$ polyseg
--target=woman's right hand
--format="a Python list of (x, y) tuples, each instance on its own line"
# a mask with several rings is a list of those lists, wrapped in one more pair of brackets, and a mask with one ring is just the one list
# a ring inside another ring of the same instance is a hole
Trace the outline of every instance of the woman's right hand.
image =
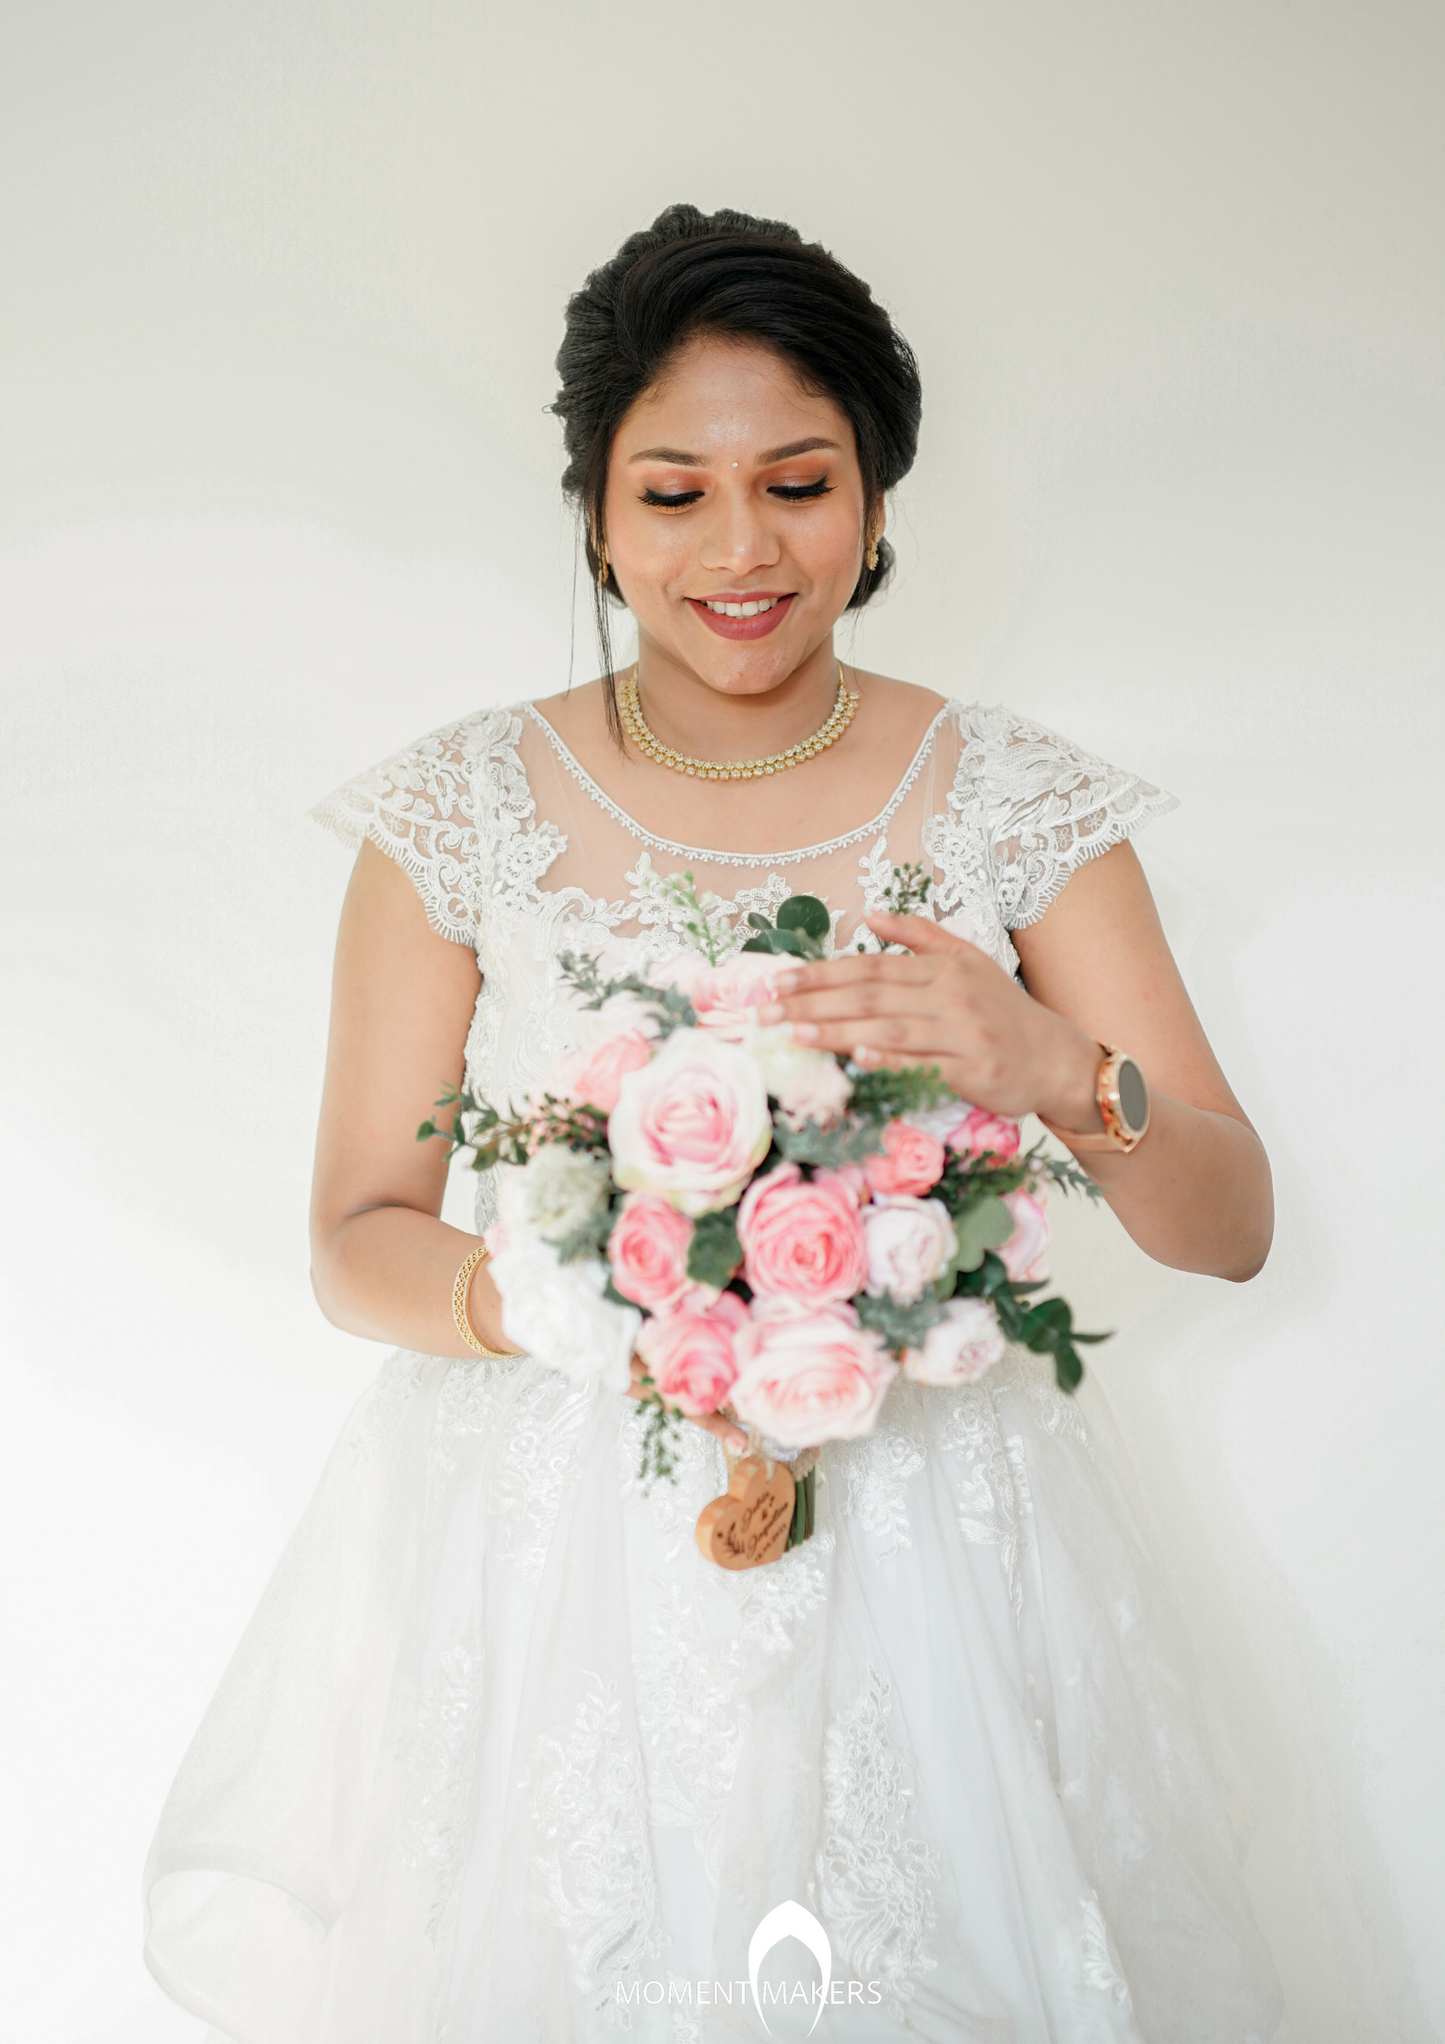
[[(735, 1453), (746, 1447), (747, 1433), (734, 1422), (727, 1419), (720, 1412), (696, 1417), (689, 1416), (691, 1423), (712, 1434), (722, 1442), (724, 1447)], [(632, 1382), (629, 1388), (629, 1395), (636, 1399), (644, 1398), (650, 1387), (645, 1380), (648, 1374), (646, 1365), (635, 1352), (632, 1358)]]

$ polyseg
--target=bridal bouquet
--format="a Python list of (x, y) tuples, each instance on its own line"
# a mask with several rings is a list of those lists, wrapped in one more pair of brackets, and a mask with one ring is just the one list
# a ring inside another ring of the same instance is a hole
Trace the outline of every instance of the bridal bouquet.
[(785, 900), (774, 924), (754, 913), (743, 948), (685, 877), (655, 884), (678, 894), (694, 945), (652, 979), (603, 977), (593, 960), (564, 953), (559, 964), (587, 1017), (581, 1045), (554, 1065), (540, 1094), (508, 1114), (467, 1093), (445, 1095), (452, 1126), (424, 1122), (418, 1137), (442, 1136), (498, 1176), (498, 1222), (485, 1234), (509, 1340), (570, 1378), (626, 1392), (638, 1358), (647, 1419), (640, 1474), (646, 1481), (672, 1474), (677, 1428), (686, 1418), (724, 1412), (749, 1430), (750, 1463), (719, 1506), (743, 1499), (713, 1540), (714, 1557), (736, 1567), (781, 1551), (812, 1532), (812, 1467), (819, 1443), (868, 1434), (896, 1375), (933, 1387), (974, 1382), (1002, 1358), (1007, 1339), (1052, 1356), (1061, 1388), (1072, 1391), (1083, 1373), (1075, 1344), (1104, 1338), (1078, 1333), (1062, 1297), (1040, 1299), (1049, 1234), (1041, 1195), (1047, 1185), (1095, 1190), (1076, 1166), (1020, 1149), (1018, 1124), (957, 1099), (932, 1069), (874, 1070), (792, 1042), (789, 1026), (760, 1027), (755, 1016), (787, 961), (822, 956), (829, 912), (811, 896)]

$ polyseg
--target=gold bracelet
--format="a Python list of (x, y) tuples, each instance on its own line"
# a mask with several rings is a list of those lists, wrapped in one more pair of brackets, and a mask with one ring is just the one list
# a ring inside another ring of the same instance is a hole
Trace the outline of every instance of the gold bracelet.
[(453, 1317), (459, 1335), (473, 1351), (484, 1358), (500, 1360), (509, 1353), (488, 1348), (479, 1341), (471, 1325), (467, 1308), (469, 1289), (474, 1272), (488, 1257), (490, 1252), (484, 1243), (479, 1243), (462, 1264), (454, 1283), (452, 1298)]

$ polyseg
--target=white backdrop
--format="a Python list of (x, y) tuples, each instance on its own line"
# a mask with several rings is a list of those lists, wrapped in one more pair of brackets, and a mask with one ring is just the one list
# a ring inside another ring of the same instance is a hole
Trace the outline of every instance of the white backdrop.
[[(1149, 1267), (1103, 1215), (1064, 1228), (1057, 1277), (1119, 1339), (1090, 1360), (1125, 1431), (1189, 1616), (1248, 1847), (1249, 1882), (1306, 2044), (1391, 2044), (1445, 2033), (1441, 1338), (1427, 1316), (1438, 1245), (1440, 867), (1434, 856), (1445, 640), (1445, 14), (1404, 0), (1128, 0), (737, 3), (723, 15), (675, 0), (501, 7), (488, 0), (2, 2), (0, 14), (0, 659), (4, 682), (4, 1274), (5, 1834), (0, 2039), (44, 2044), (164, 2044), (197, 2037), (138, 1970), (138, 1870), (167, 1782), (351, 1400), (380, 1357), (322, 1322), (307, 1289), (305, 1207), (334, 927), (347, 861), (303, 816), (334, 783), (453, 713), (562, 685), (572, 659), (573, 556), (549, 401), (564, 297), (621, 237), (677, 197), (788, 216), (867, 276), (918, 348), (926, 385), (924, 453), (894, 508), (900, 581), (852, 645), (861, 661), (964, 697), (1011, 702), (1182, 795), (1143, 850), (1205, 1021), (1275, 1160), (1281, 1224), (1266, 1274), (1242, 1290)], [(580, 610), (574, 671), (593, 660)]]

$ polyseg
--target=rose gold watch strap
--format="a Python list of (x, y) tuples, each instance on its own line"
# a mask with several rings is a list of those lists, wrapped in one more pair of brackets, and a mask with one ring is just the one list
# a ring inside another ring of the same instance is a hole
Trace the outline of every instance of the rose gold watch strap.
[(1066, 1130), (1040, 1116), (1039, 1121), (1048, 1132), (1064, 1142), (1076, 1152), (1093, 1153), (1108, 1151), (1120, 1152), (1126, 1147), (1110, 1134), (1097, 1132), (1083, 1133)]

